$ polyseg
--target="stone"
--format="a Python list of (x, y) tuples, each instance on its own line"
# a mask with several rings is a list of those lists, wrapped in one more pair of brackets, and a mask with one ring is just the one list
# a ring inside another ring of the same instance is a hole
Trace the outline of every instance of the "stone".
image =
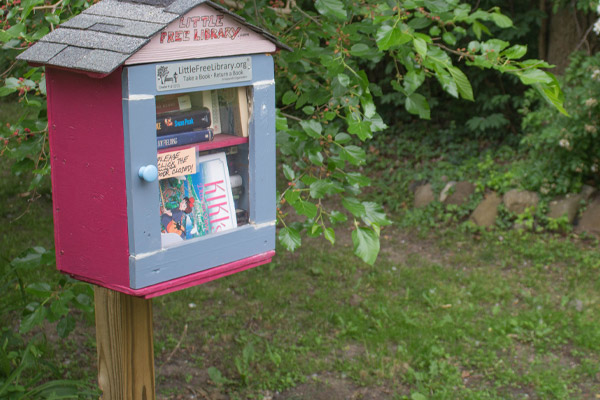
[(414, 206), (417, 208), (421, 208), (425, 207), (429, 204), (435, 200), (434, 192), (430, 183), (420, 186), (415, 189), (414, 200)]
[(492, 193), (487, 194), (483, 200), (479, 204), (470, 216), (470, 220), (474, 222), (477, 226), (488, 227), (494, 224), (498, 214), (498, 207), (502, 201), (501, 197), (495, 192), (490, 192)]
[(460, 182), (449, 182), (446, 186), (442, 192), (440, 196), (440, 201), (446, 204), (462, 205), (468, 202), (469, 198), (475, 191), (475, 185), (469, 182), (462, 181)]
[(569, 224), (572, 224), (576, 217), (580, 207), (582, 195), (568, 194), (564, 196), (559, 196), (552, 200), (549, 204), (549, 210), (547, 214), (548, 217), (556, 219), (566, 215)]
[(504, 194), (503, 198), (503, 202), (507, 209), (509, 211), (516, 214), (521, 214), (528, 208), (537, 206), (539, 202), (539, 196), (536, 192), (514, 189), (513, 189)]
[(456, 184), (458, 182), (454, 181), (449, 181), (444, 187), (440, 193), (439, 201), (443, 203), (444, 203), (447, 198), (450, 194), (451, 191)]
[(583, 212), (575, 229), (575, 232), (580, 233), (585, 232), (597, 234), (600, 234), (600, 196), (596, 196), (588, 205), (586, 210)]
[(593, 187), (589, 185), (583, 185), (582, 189), (580, 193), (582, 197), (586, 202), (589, 201), (589, 200), (596, 191), (597, 190)]

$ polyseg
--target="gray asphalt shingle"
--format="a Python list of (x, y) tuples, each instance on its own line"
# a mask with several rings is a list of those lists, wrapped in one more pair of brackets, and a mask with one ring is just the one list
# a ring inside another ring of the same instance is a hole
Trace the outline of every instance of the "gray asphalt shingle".
[(92, 49), (108, 50), (125, 54), (132, 54), (148, 41), (145, 39), (115, 34), (76, 29), (65, 28), (57, 29), (43, 37), (40, 41), (47, 42), (65, 44), (71, 46)]
[(137, 4), (115, 0), (103, 0), (84, 11), (85, 14), (98, 15), (112, 17), (117, 16), (121, 18), (139, 21), (167, 24), (180, 16), (177, 14), (165, 12), (163, 8), (142, 4)]
[(108, 31), (98, 27), (105, 25), (117, 27), (110, 31), (121, 35), (138, 37), (146, 39), (152, 36), (164, 28), (164, 24), (158, 23), (152, 23), (140, 21), (136, 21), (120, 18), (86, 14), (82, 14), (62, 24), (61, 27), (71, 28), (96, 31)]

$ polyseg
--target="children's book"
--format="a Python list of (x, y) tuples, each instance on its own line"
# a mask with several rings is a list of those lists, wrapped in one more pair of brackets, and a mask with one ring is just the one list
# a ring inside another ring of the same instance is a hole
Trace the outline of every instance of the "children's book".
[(196, 173), (163, 179), (159, 181), (161, 234), (163, 248), (183, 241), (224, 231), (237, 227), (236, 214), (225, 153), (221, 152), (198, 157)]

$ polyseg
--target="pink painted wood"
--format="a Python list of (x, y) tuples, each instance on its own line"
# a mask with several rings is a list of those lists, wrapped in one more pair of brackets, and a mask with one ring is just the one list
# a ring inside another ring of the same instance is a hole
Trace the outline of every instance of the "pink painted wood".
[(275, 251), (269, 251), (264, 253), (252, 256), (247, 258), (199, 272), (141, 289), (134, 290), (127, 286), (123, 286), (93, 279), (88, 276), (80, 276), (73, 274), (73, 278), (85, 281), (124, 293), (148, 299), (212, 281), (227, 276), (271, 262), (273, 256), (275, 255)]
[(151, 41), (129, 58), (124, 64), (136, 64), (167, 61), (264, 53), (274, 53), (277, 49), (275, 44), (227, 15), (219, 12), (208, 5), (202, 4), (189, 12), (184, 16), (168, 25), (166, 29), (156, 34)]
[(180, 150), (193, 147), (199, 152), (205, 151), (248, 143), (249, 138), (226, 134), (219, 134), (215, 135), (213, 140), (208, 142), (203, 142), (191, 145), (185, 145), (167, 148), (158, 150), (158, 154)]
[(48, 103), (49, 135), (51, 157), (56, 256), (58, 270), (81, 277), (93, 277), (98, 283), (129, 287), (129, 259), (122, 103), (121, 68), (101, 80), (83, 74), (47, 67), (46, 72)]

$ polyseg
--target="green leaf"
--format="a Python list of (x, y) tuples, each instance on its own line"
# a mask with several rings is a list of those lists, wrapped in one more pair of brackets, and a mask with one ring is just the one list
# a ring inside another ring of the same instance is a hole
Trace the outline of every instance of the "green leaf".
[(31, 294), (36, 297), (43, 298), (49, 297), (52, 292), (51, 286), (49, 284), (40, 282), (36, 282), (31, 284), (27, 286), (25, 290), (27, 293)]
[(302, 110), (305, 114), (309, 115), (313, 115), (315, 111), (315, 107), (313, 106), (306, 106), (302, 108)]
[(411, 70), (404, 76), (403, 85), (407, 95), (409, 95), (413, 93), (422, 85), (425, 80), (425, 73), (421, 70)]
[(307, 155), (312, 164), (319, 166), (322, 166), (324, 158), (321, 152), (311, 150)]
[(345, 214), (338, 211), (332, 211), (329, 216), (329, 218), (330, 222), (334, 224), (338, 223), (342, 223), (346, 221), (347, 221), (347, 217)]
[(314, 120), (309, 120), (307, 121), (301, 121), (300, 124), (306, 133), (311, 137), (317, 139), (321, 137), (322, 129), (322, 125), (318, 122)]
[(58, 322), (57, 327), (57, 332), (60, 338), (65, 338), (74, 330), (76, 323), (75, 324), (75, 319), (69, 314), (65, 316)]
[(501, 53), (501, 55), (509, 59), (518, 59), (522, 57), (526, 54), (527, 50), (527, 46), (523, 45), (515, 45), (505, 50)]
[(347, 197), (342, 199), (342, 205), (356, 217), (361, 217), (365, 216), (365, 206), (358, 199), (350, 197)]
[(310, 194), (312, 198), (318, 199), (322, 198), (326, 195), (329, 195), (342, 192), (343, 190), (339, 185), (330, 180), (317, 180), (310, 185)]
[(45, 17), (45, 19), (48, 23), (58, 25), (60, 22), (60, 18), (58, 15), (54, 14), (46, 14)]
[(291, 189), (286, 191), (284, 197), (287, 202), (292, 205), (300, 199), (301, 194), (299, 190), (295, 190)]
[(340, 84), (344, 87), (348, 87), (348, 86), (350, 83), (350, 79), (348, 76), (348, 75), (342, 73), (337, 75), (337, 78)]
[(350, 50), (350, 54), (357, 57), (363, 57), (367, 55), (371, 52), (371, 47), (363, 43), (359, 43), (353, 45)]
[(516, 73), (525, 85), (530, 85), (538, 83), (552, 83), (553, 81), (552, 77), (546, 72), (542, 70), (536, 69), (529, 69), (524, 71)]
[(352, 232), (352, 239), (354, 246), (354, 254), (360, 258), (369, 265), (373, 265), (376, 259), (380, 249), (380, 244), (379, 239), (375, 232), (366, 228), (359, 227)]
[(452, 46), (454, 46), (456, 43), (456, 37), (450, 32), (444, 32), (444, 33), (442, 36), (443, 41), (448, 44)]
[(349, 184), (354, 185), (362, 186), (366, 186), (370, 185), (371, 181), (370, 178), (367, 177), (358, 172), (350, 172), (346, 173), (346, 179)]
[(405, 103), (405, 107), (408, 112), (412, 114), (419, 115), (420, 118), (425, 119), (430, 119), (430, 110), (429, 105), (426, 98), (420, 94), (416, 93), (412, 93), (411, 95), (406, 97)]
[(299, 200), (292, 204), (292, 205), (298, 214), (307, 216), (307, 217), (312, 219), (313, 218), (317, 215), (318, 209), (316, 205), (310, 202), (299, 199)]
[(293, 252), (296, 249), (301, 245), (301, 238), (299, 233), (297, 230), (290, 227), (283, 227), (279, 233), (278, 238), (281, 244), (288, 250)]
[(362, 120), (364, 121), (358, 121), (350, 120), (348, 128), (348, 132), (356, 135), (363, 141), (372, 138), (371, 123), (368, 121)]
[(333, 246), (335, 243), (335, 232), (333, 228), (329, 227), (324, 230), (324, 236), (326, 240), (328, 240)]
[(282, 101), (284, 105), (288, 105), (295, 102), (296, 101), (298, 97), (296, 93), (290, 90), (289, 90), (285, 92), (282, 98)]
[(351, 141), (351, 136), (345, 133), (341, 132), (335, 135), (335, 142), (339, 144), (345, 144)]
[(415, 37), (413, 40), (413, 44), (415, 49), (419, 55), (423, 58), (425, 58), (427, 54), (427, 45), (426, 41), (420, 38)]
[(290, 181), (294, 180), (295, 176), (295, 172), (294, 171), (289, 165), (285, 164), (283, 164), (283, 169), (284, 175), (288, 181)]
[(35, 311), (25, 317), (21, 322), (19, 330), (20, 333), (23, 334), (28, 332), (35, 327), (39, 325), (43, 322), (47, 312), (47, 308), (40, 306), (35, 309)]
[(492, 13), (491, 16), (492, 21), (499, 27), (502, 28), (508, 28), (513, 26), (513, 24), (512, 20), (508, 17), (502, 14), (498, 13)]
[(358, 165), (363, 164), (366, 160), (366, 155), (365, 151), (361, 148), (357, 146), (353, 145), (350, 145), (343, 147), (340, 154), (341, 158), (349, 162), (354, 165)]
[(376, 42), (379, 49), (384, 51), (389, 49), (394, 46), (398, 46), (409, 42), (412, 38), (411, 36), (401, 31), (398, 27), (394, 27), (387, 25), (382, 25), (378, 30), (376, 34)]
[(363, 202), (365, 209), (365, 215), (361, 218), (367, 225), (371, 225), (376, 224), (381, 226), (390, 225), (391, 221), (387, 217), (381, 205), (373, 202)]
[(468, 79), (464, 73), (458, 68), (453, 66), (448, 66), (448, 71), (452, 76), (457, 86), (459, 94), (465, 99), (473, 101), (474, 100), (473, 95), (473, 91), (470, 83)]
[(344, 20), (348, 17), (343, 3), (339, 0), (316, 0), (315, 6), (320, 14), (327, 16), (332, 17), (339, 20)]

